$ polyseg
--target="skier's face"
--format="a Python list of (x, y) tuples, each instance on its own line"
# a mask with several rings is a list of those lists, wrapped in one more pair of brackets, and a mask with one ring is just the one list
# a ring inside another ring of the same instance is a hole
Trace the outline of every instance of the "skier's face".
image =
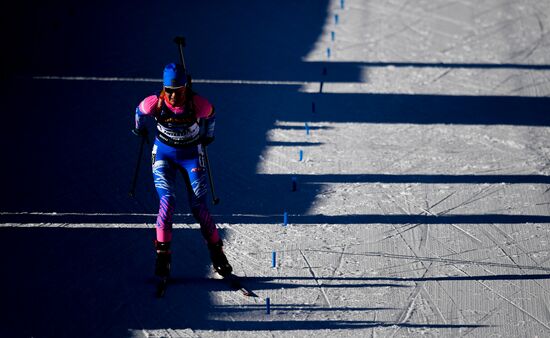
[(185, 101), (185, 87), (173, 88), (164, 87), (165, 96), (166, 100), (173, 106), (182, 106)]

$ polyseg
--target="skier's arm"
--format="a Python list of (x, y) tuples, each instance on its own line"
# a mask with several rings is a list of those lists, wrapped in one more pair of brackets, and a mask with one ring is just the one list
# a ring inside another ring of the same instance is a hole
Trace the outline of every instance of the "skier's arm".
[(212, 104), (205, 99), (197, 95), (194, 97), (194, 101), (196, 109), (196, 115), (200, 122), (201, 130), (201, 144), (208, 145), (214, 141), (215, 119), (215, 110)]
[(208, 117), (201, 119), (204, 121), (203, 124), (204, 131), (203, 132), (204, 141), (209, 144), (209, 143), (213, 142), (214, 138), (215, 122), (215, 111), (213, 106), (212, 105), (211, 110), (211, 111)]
[(159, 97), (156, 95), (151, 95), (146, 98), (140, 103), (136, 109), (135, 114), (135, 125), (133, 131), (135, 135), (142, 136), (147, 135), (147, 132), (145, 124), (145, 120), (148, 116), (152, 116), (158, 109)]

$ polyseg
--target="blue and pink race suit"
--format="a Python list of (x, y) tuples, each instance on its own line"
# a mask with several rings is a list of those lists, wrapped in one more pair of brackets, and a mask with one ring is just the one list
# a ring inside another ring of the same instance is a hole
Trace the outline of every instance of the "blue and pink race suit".
[(154, 117), (157, 123), (157, 133), (152, 152), (152, 168), (155, 187), (160, 200), (159, 211), (156, 222), (156, 236), (158, 242), (171, 242), (172, 238), (173, 217), (176, 203), (176, 175), (178, 171), (183, 174), (192, 213), (194, 217), (200, 225), (202, 235), (208, 244), (217, 243), (220, 239), (217, 228), (208, 210), (206, 201), (207, 185), (207, 180), (203, 157), (203, 148), (200, 142), (201, 138), (206, 137), (212, 138), (214, 133), (215, 115), (213, 106), (204, 98), (193, 93), (184, 107), (174, 107), (166, 100), (158, 95), (152, 95), (145, 98), (136, 109), (135, 122), (135, 128), (139, 130), (144, 128), (144, 121), (146, 117)]

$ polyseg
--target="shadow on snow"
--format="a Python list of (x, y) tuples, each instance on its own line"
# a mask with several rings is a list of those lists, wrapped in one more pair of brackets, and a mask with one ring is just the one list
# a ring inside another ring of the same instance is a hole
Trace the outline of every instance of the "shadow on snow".
[[(449, 325), (445, 324), (397, 323), (370, 321), (330, 320), (325, 321), (288, 319), (286, 315), (328, 311), (364, 312), (396, 310), (388, 308), (325, 307), (317, 305), (296, 304), (272, 305), (273, 316), (266, 316), (263, 303), (216, 306), (211, 305), (211, 291), (219, 291), (225, 288), (222, 282), (204, 277), (208, 263), (207, 252), (198, 230), (175, 230), (173, 274), (176, 282), (170, 285), (165, 299), (154, 298), (154, 286), (147, 271), (152, 269), (154, 258), (149, 240), (151, 234), (149, 229), (117, 229), (95, 228), (78, 229), (56, 228), (0, 228), (0, 234), (5, 242), (0, 249), (0, 263), (4, 270), (12, 272), (0, 280), (0, 287), (5, 291), (1, 306), (3, 315), (0, 333), (7, 337), (29, 336), (52, 337), (123, 337), (131, 334), (128, 330), (180, 329), (205, 330), (299, 330), (344, 329), (396, 326), (453, 329), (479, 326), (472, 324)], [(402, 283), (415, 279), (369, 278), (320, 278), (326, 287), (345, 288), (356, 287), (410, 287)], [(266, 290), (284, 287), (318, 288), (312, 278), (296, 277), (252, 277), (244, 279), (248, 285), (255, 290)], [(251, 320), (240, 321), (237, 316), (244, 314)], [(310, 281), (309, 285), (294, 284), (299, 280)], [(224, 320), (228, 316), (236, 317), (235, 321)], [(380, 284), (380, 280), (389, 282)]]
[[(140, 99), (158, 89), (158, 84), (140, 83), (30, 80), (35, 75), (79, 76), (160, 77), (163, 65), (178, 58), (172, 37), (183, 34), (188, 39), (187, 63), (194, 77), (208, 79), (359, 82), (362, 68), (392, 66), (547, 70), (549, 65), (401, 63), (363, 62), (334, 63), (302, 61), (322, 33), (327, 16), (328, 1), (309, 0), (278, 3), (232, 1), (175, 2), (160, 15), (158, 4), (145, 1), (104, 3), (54, 1), (50, 3), (35, 1), (13, 3), (18, 7), (1, 24), (12, 50), (2, 67), (1, 82), (4, 98), (4, 129), (0, 136), (5, 164), (1, 167), (2, 205), (3, 222), (120, 223), (153, 223), (155, 218), (139, 216), (83, 216), (78, 213), (155, 213), (158, 203), (151, 179), (151, 170), (144, 155), (135, 199), (128, 198), (139, 142), (128, 132), (133, 124), (133, 112)], [(3, 316), (0, 330), (8, 336), (127, 336), (128, 329), (183, 328), (222, 330), (310, 330), (398, 326), (416, 328), (449, 328), (479, 327), (471, 324), (404, 324), (369, 321), (289, 321), (285, 320), (231, 321), (212, 319), (227, 309), (213, 307), (209, 291), (220, 287), (211, 282), (188, 283), (184, 280), (206, 275), (207, 255), (198, 231), (175, 230), (174, 274), (181, 277), (186, 287), (173, 286), (167, 299), (156, 300), (147, 281), (154, 257), (150, 241), (154, 229), (116, 229), (12, 228), (0, 228), (3, 241), (0, 260), (7, 274), (0, 284), (7, 292), (1, 303)], [(209, 151), (217, 190), (222, 202), (212, 212), (223, 215), (251, 214), (219, 220), (238, 223), (281, 222), (275, 215), (292, 206), (290, 213), (300, 215), (311, 206), (320, 184), (333, 182), (504, 183), (548, 183), (548, 176), (444, 175), (390, 175), (385, 174), (300, 176), (301, 190), (290, 194), (290, 176), (257, 174), (258, 159), (267, 146), (316, 146), (320, 144), (267, 142), (266, 134), (278, 121), (434, 124), (438, 123), (500, 125), (550, 126), (549, 97), (532, 97), (301, 93), (298, 86), (266, 86), (199, 84), (194, 88), (217, 106), (217, 140)], [(452, 215), (440, 217), (399, 215), (358, 215), (336, 216), (299, 216), (301, 224), (407, 223), (498, 223), (549, 222), (547, 216), (509, 215)], [(399, 279), (376, 285), (366, 278), (360, 285), (402, 287)], [(268, 288), (272, 280), (252, 280), (252, 286)], [(67, 216), (35, 215), (27, 212), (75, 213)], [(186, 199), (179, 199), (178, 210), (185, 210)], [(305, 311), (326, 310), (309, 306)], [(256, 308), (258, 318), (262, 318), (262, 309)]]

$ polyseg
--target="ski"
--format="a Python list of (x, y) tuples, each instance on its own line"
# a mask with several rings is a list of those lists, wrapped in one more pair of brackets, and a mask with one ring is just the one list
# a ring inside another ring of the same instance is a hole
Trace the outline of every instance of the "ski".
[(250, 289), (243, 285), (241, 281), (241, 277), (238, 276), (233, 274), (232, 274), (225, 276), (221, 276), (223, 281), (229, 286), (232, 290), (241, 292), (244, 296), (257, 298), (258, 296)]
[[(227, 285), (230, 290), (240, 292), (243, 296), (255, 298), (259, 298), (257, 294), (252, 290), (242, 283), (242, 277), (232, 274), (224, 277), (216, 273), (216, 277), (214, 279), (222, 282)], [(171, 282), (169, 277), (157, 277), (155, 281), (155, 291), (156, 298), (163, 298), (165, 295), (168, 286)]]

